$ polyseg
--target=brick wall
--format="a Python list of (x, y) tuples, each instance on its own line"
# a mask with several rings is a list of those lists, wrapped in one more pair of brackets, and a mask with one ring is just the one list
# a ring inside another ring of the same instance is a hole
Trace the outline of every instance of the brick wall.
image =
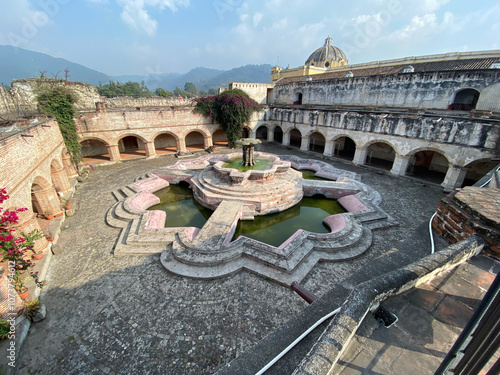
[(442, 199), (438, 207), (436, 217), (433, 221), (432, 225), (433, 229), (445, 238), (448, 242), (455, 243), (469, 237), (474, 234), (481, 236), (486, 241), (488, 249), (500, 256), (500, 189), (491, 189), (475, 187), (465, 187), (454, 192)]

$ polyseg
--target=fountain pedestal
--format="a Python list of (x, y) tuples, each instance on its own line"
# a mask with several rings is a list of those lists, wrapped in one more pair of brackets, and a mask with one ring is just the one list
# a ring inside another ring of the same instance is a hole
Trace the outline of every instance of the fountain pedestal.
[(254, 158), (254, 149), (255, 145), (259, 144), (262, 142), (258, 139), (247, 138), (243, 138), (237, 141), (236, 140), (236, 144), (241, 145), (243, 153), (242, 158), (243, 160), (242, 165), (245, 166), (253, 166), (255, 165)]

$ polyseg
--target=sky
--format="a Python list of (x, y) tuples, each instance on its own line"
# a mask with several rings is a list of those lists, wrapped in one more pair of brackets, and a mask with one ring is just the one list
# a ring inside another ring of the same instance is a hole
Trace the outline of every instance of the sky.
[(185, 73), (197, 66), (225, 70), (249, 64), (266, 64), (295, 67), (301, 66), (312, 52), (323, 45), (326, 38), (331, 35), (334, 44), (346, 53), (350, 64), (441, 53), (500, 49), (500, 3), (496, 0), (356, 0), (344, 1), (322, 0), (32, 0), (0, 0), (0, 43), (61, 57), (113, 76), (126, 74), (145, 75), (155, 73)]

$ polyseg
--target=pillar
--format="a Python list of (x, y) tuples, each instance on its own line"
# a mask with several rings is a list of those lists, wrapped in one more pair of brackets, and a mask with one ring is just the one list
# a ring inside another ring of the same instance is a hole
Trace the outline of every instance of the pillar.
[(53, 170), (51, 171), (51, 175), (52, 181), (56, 189), (57, 189), (61, 192), (65, 193), (71, 190), (71, 185), (65, 169), (64, 167), (58, 170)]
[(179, 152), (185, 152), (187, 151), (186, 147), (185, 138), (179, 138), (178, 151)]
[(213, 146), (213, 140), (212, 136), (208, 136), (210, 137), (205, 137), (204, 139), (205, 145), (205, 149)]
[[(26, 234), (31, 232), (35, 230), (42, 231), (36, 219), (36, 215), (32, 211), (28, 210), (27, 211), (19, 212), (18, 215), (18, 223), (14, 228), (19, 236), (22, 232)], [(43, 251), (48, 247), (48, 242), (45, 237), (43, 237), (35, 241), (33, 249), (36, 252)]]
[(78, 173), (76, 169), (74, 164), (71, 162), (71, 158), (70, 153), (67, 152), (63, 153), (62, 158), (63, 163), (66, 173), (68, 179), (71, 178), (78, 176)]
[(257, 130), (253, 129), (249, 132), (249, 138), (256, 139), (256, 131)]
[(302, 137), (301, 141), (301, 145), (300, 150), (305, 151), (309, 150), (309, 144), (310, 140), (309, 137)]
[(391, 174), (400, 176), (404, 176), (406, 173), (410, 159), (410, 157), (408, 156), (404, 156), (396, 155), (393, 164), (392, 168), (390, 172)]
[(353, 160), (353, 163), (357, 165), (364, 165), (365, 163), (368, 150), (366, 147), (366, 149), (362, 149), (356, 148), (355, 153)]
[(268, 128), (267, 129), (267, 141), (273, 141), (273, 131), (270, 127)]
[(32, 191), (32, 198), (36, 208), (38, 212), (45, 215), (47, 214), (51, 214), (55, 215), (63, 212), (62, 209), (59, 198), (53, 185), (48, 188)]
[(146, 153), (146, 157), (151, 158), (155, 157), (156, 156), (156, 152), (154, 142), (148, 141), (150, 142), (144, 142), (145, 151)]
[(115, 162), (119, 162), (121, 159), (120, 150), (119, 152), (119, 147), (116, 143), (116, 145), (106, 145), (107, 150), (110, 157), (110, 161)]
[(281, 143), (285, 146), (289, 146), (290, 144), (290, 132), (283, 132), (283, 143)]
[(323, 155), (326, 156), (331, 156), (333, 155), (333, 151), (335, 143), (333, 140), (327, 140), (325, 143)]
[(447, 172), (443, 182), (442, 182), (441, 186), (448, 190), (453, 190), (462, 186), (467, 172), (467, 168), (462, 167), (454, 165), (450, 165)]

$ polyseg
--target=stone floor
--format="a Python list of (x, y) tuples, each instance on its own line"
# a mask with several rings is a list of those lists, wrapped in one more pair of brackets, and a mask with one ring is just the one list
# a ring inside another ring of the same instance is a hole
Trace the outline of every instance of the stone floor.
[[(47, 319), (32, 326), (19, 360), (18, 374), (128, 374), (137, 371), (146, 374), (210, 374), (267, 335), (307, 305), (299, 296), (290, 290), (249, 273), (243, 272), (226, 278), (208, 281), (196, 281), (168, 274), (160, 263), (158, 256), (113, 258), (112, 250), (120, 230), (106, 226), (104, 219), (106, 212), (115, 202), (111, 191), (133, 182), (135, 177), (157, 167), (174, 162), (175, 158), (170, 155), (150, 160), (139, 159), (111, 165), (95, 166), (88, 179), (79, 185), (75, 195), (81, 210), (65, 220), (58, 243), (65, 251), (53, 257), (42, 298), (48, 309)], [(424, 248), (414, 251), (396, 250), (395, 245), (404, 240), (413, 229), (430, 218), (443, 194), (441, 187), (406, 178), (394, 177), (376, 170), (359, 167), (340, 161), (330, 161), (335, 166), (357, 172), (363, 182), (373, 187), (381, 193), (383, 200), (381, 207), (398, 221), (399, 226), (374, 233), (373, 245), (367, 253), (358, 259), (340, 263), (320, 263), (304, 280), (303, 285), (319, 297), (374, 260), (398, 251), (399, 266), (426, 255), (430, 249)], [(321, 158), (319, 154), (308, 154), (264, 143), (261, 151)]]

